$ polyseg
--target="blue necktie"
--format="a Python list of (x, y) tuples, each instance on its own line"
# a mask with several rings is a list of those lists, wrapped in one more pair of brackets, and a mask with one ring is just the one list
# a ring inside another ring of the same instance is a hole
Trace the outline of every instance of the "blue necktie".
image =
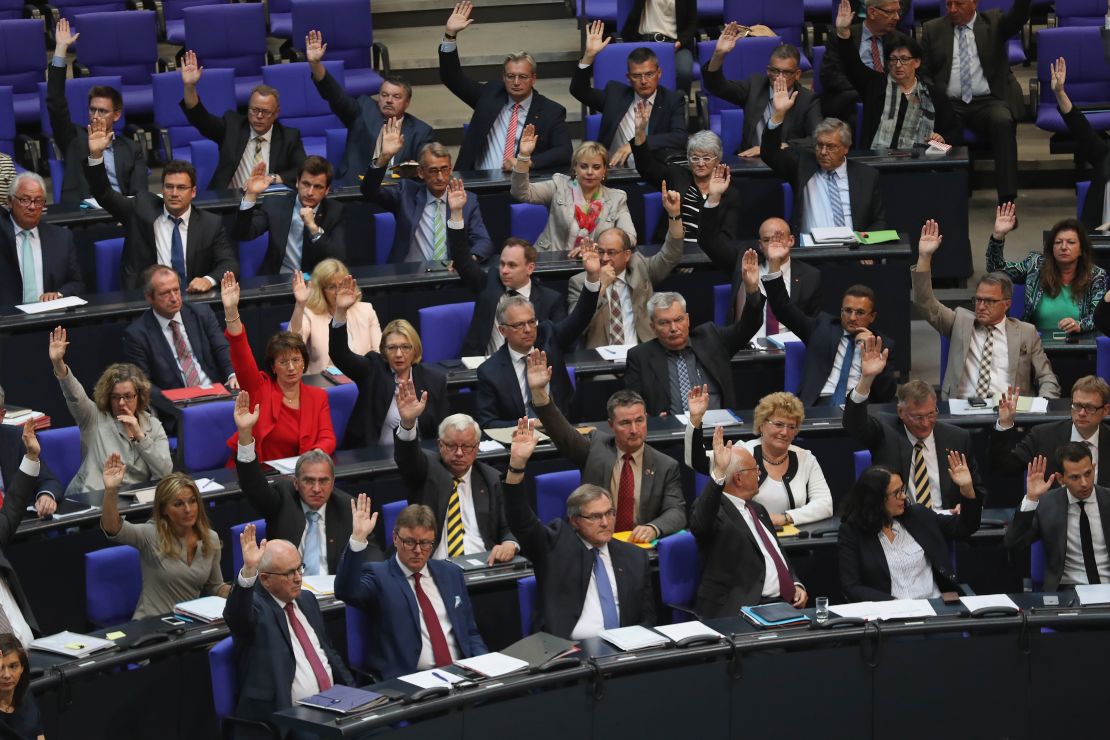
[(281, 270), (282, 273), (292, 273), (301, 269), (304, 233), (304, 223), (300, 213), (300, 204), (299, 199), (294, 205), (285, 254)]
[(604, 629), (614, 629), (620, 627), (620, 622), (612, 587), (598, 548), (593, 548), (594, 558), (594, 564), (593, 569), (595, 582), (603, 617)]
[(846, 225), (845, 220), (842, 201), (838, 183), (838, 176), (836, 171), (830, 171), (825, 173), (826, 178), (825, 182), (827, 195), (833, 220), (833, 226), (842, 227)]
[(174, 224), (171, 234), (171, 268), (178, 273), (183, 290), (188, 284), (186, 277), (186, 270), (183, 244), (179, 228), (183, 221), (181, 217), (168, 216), (169, 220)]
[(831, 401), (834, 406), (838, 406), (844, 403), (846, 397), (848, 381), (854, 355), (855, 343), (850, 335), (844, 335), (847, 341), (847, 345), (838, 380), (831, 398)]
[(306, 575), (320, 575), (320, 538), (317, 524), (320, 519), (319, 511), (309, 511), (305, 514), (308, 525), (304, 541), (304, 555), (303, 559)]
[(964, 103), (970, 103), (973, 97), (971, 75), (971, 53), (969, 39), (971, 31), (966, 25), (958, 26), (958, 46), (960, 65), (960, 82), (961, 98)]

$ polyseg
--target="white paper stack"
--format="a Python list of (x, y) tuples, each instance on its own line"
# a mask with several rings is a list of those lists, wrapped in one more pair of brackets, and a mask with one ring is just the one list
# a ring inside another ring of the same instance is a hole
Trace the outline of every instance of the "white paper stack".
[(637, 625), (627, 627), (604, 630), (599, 634), (600, 638), (624, 651), (630, 651), (666, 645), (668, 641), (666, 637), (652, 630)]
[(1110, 604), (1110, 584), (1093, 584), (1091, 585), (1081, 584), (1074, 587), (1081, 605), (1086, 606), (1102, 604)]
[(334, 596), (335, 590), (334, 586), (335, 576), (323, 574), (321, 575), (303, 575), (302, 584), (304, 588), (314, 594), (318, 599), (330, 596)]
[(841, 617), (859, 617), (870, 621), (898, 619), (906, 619), (936, 616), (936, 612), (928, 601), (924, 599), (900, 599), (898, 600), (861, 602), (831, 606), (830, 611)]
[(173, 613), (208, 623), (222, 621), (226, 599), (218, 596), (208, 596), (176, 604)]
[(498, 677), (529, 668), (527, 662), (498, 652), (493, 652), (487, 654), (473, 657), (458, 659), (454, 663), (489, 678)]

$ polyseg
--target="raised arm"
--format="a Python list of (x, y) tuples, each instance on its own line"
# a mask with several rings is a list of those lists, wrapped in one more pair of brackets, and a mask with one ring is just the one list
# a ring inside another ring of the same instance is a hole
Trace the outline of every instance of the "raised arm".
[(928, 323), (943, 336), (950, 336), (954, 325), (955, 311), (939, 302), (935, 296), (931, 281), (931, 262), (943, 239), (936, 221), (930, 219), (923, 225), (919, 240), (917, 265), (911, 274), (914, 303), (922, 310)]
[(601, 111), (605, 104), (605, 92), (597, 89), (591, 84), (591, 79), (595, 57), (610, 43), (611, 38), (604, 35), (604, 21), (596, 20), (587, 25), (584, 53), (572, 77), (570, 85), (570, 93), (577, 100), (595, 111)]
[(439, 70), (441, 82), (457, 97), (472, 108), (476, 106), (486, 83), (479, 83), (466, 76), (460, 63), (456, 43), (457, 35), (474, 23), (470, 16), (473, 6), (471, 2), (464, 0), (455, 4), (453, 10), (446, 23), (444, 33), (444, 43), (450, 44), (452, 48), (445, 50), (442, 43), (439, 52)]
[(534, 349), (528, 359), (527, 381), (532, 393), (532, 404), (537, 416), (545, 431), (562, 455), (576, 466), (581, 467), (586, 463), (591, 446), (589, 440), (575, 429), (566, 419), (556, 404), (552, 403), (547, 390), (551, 380), (552, 369), (547, 363), (546, 353), (538, 349)]
[[(78, 40), (80, 34), (72, 32), (68, 20), (61, 17), (56, 24), (55, 33), (55, 48), (53, 58), (49, 64), (47, 78), (47, 110), (54, 137), (63, 156), (67, 156), (69, 146), (80, 133), (80, 129), (73, 123), (67, 99), (65, 95), (66, 71), (66, 57), (70, 46)], [(53, 60), (60, 60), (60, 65)]]

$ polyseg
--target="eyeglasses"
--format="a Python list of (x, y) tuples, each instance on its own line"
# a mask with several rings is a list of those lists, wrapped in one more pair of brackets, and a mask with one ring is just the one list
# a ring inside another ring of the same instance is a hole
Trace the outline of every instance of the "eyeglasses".
[(841, 314), (844, 316), (854, 317), (858, 318), (863, 317), (871, 313), (871, 311), (862, 309), (846, 307), (841, 307)]
[(782, 232), (776, 232), (774, 233), (758, 239), (761, 244), (768, 245), (774, 243), (784, 243), (792, 236), (788, 233)]
[(746, 472), (757, 471), (758, 467), (754, 467), (741, 468), (736, 470), (734, 474), (737, 474)]
[(397, 352), (408, 353), (414, 351), (414, 346), (411, 344), (389, 344), (385, 346), (385, 353), (390, 354)]
[(97, 119), (109, 116), (114, 112), (114, 110), (90, 106), (88, 109), (88, 115), (90, 119)]
[(888, 63), (893, 66), (905, 66), (914, 61), (914, 57), (902, 56), (890, 56), (888, 59)]
[(303, 366), (304, 362), (303, 358), (298, 356), (281, 360), (275, 360), (275, 365), (286, 368), (295, 368)]
[(249, 107), (248, 111), (251, 116), (262, 119), (270, 117), (276, 114), (277, 110), (271, 110), (254, 107)]
[(25, 208), (44, 208), (46, 204), (45, 198), (30, 198), (22, 196), (13, 196), (13, 200)]
[(193, 189), (194, 185), (167, 183), (163, 183), (162, 189), (164, 193), (167, 192), (171, 193), (178, 192), (185, 192)]
[(820, 152), (834, 152), (844, 147), (840, 142), (827, 143), (817, 142), (814, 147), (815, 151)]
[(695, 165), (710, 164), (718, 160), (717, 155), (707, 156), (701, 156), (695, 155), (688, 158), (689, 163)]
[(596, 524), (601, 522), (606, 519), (615, 518), (616, 514), (614, 509), (606, 510), (608, 511), (589, 514), (577, 514), (578, 518), (584, 519)]
[(287, 571), (281, 572), (261, 572), (267, 575), (278, 577), (293, 578), (304, 574), (305, 566), (303, 562), (296, 567)]
[(1078, 403), (1071, 403), (1071, 409), (1078, 413), (1094, 414), (1105, 409), (1105, 405), (1098, 405), (1100, 406)]
[(888, 9), (879, 7), (874, 7), (873, 9), (889, 17), (901, 17), (902, 13), (900, 8), (895, 7), (895, 8)]
[(433, 168), (420, 166), (420, 170), (423, 175), (434, 177), (442, 175), (450, 175), (452, 168), (451, 166), (443, 167), (437, 167)]
[(776, 420), (768, 420), (766, 423), (772, 426), (779, 431), (788, 431), (795, 434), (799, 428), (797, 424), (790, 424)]
[(623, 252), (630, 251), (625, 249), (609, 250), (602, 250), (598, 249), (597, 252), (599, 257), (603, 257), (608, 259), (612, 259)]
[(408, 536), (403, 538), (394, 536), (401, 545), (408, 550), (415, 551), (418, 549), (425, 552), (431, 551), (435, 545), (435, 541), (425, 540), (417, 540)]
[(504, 73), (503, 77), (507, 81), (525, 81), (534, 77), (534, 74), (520, 74)]
[(938, 417), (938, 411), (934, 411), (924, 414), (911, 414), (906, 416), (911, 422), (918, 423), (924, 423), (930, 421), (935, 421)]
[(450, 452), (460, 452), (468, 454), (473, 452), (478, 448), (479, 444), (455, 444), (449, 443), (439, 440), (439, 444), (446, 450)]
[(127, 393), (125, 394), (110, 394), (109, 398), (111, 402), (117, 402), (121, 401), (126, 402), (130, 402), (135, 401), (137, 397), (137, 393)]
[(510, 324), (501, 324), (501, 326), (517, 331), (522, 331), (526, 328), (534, 328), (539, 324), (536, 318), (530, 319)]
[(981, 304), (989, 308), (993, 307), (996, 304), (1003, 302), (1006, 299), (1000, 299), (985, 297), (974, 296), (972, 299), (973, 303), (977, 305)]
[(785, 70), (772, 67), (766, 67), (766, 73), (769, 78), (784, 77), (788, 77), (796, 74), (799, 70), (795, 69), (791, 70)]
[(892, 493), (889, 492), (885, 495), (890, 498), (906, 498), (908, 494), (906, 489), (907, 488), (903, 487), (898, 490)]
[(647, 81), (659, 74), (659, 70), (657, 69), (653, 71), (638, 73), (627, 73), (628, 79), (635, 81)]

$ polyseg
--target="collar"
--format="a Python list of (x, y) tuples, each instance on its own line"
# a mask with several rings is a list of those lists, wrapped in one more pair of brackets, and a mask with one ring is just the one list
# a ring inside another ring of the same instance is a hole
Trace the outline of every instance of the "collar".
[[(306, 514), (306, 523), (307, 521), (307, 513), (314, 510), (305, 503), (303, 499), (299, 500), (302, 512)], [(320, 515), (322, 520), (325, 516), (327, 505), (326, 501), (317, 511)]]
[(184, 328), (180, 312), (175, 314), (169, 318), (164, 317), (151, 309), (152, 313), (159, 324), (163, 332), (167, 330), (171, 321), (176, 321)]
[(838, 167), (831, 171), (826, 171), (818, 166), (818, 170), (823, 173), (830, 172), (834, 172), (841, 178), (847, 181), (847, 165), (848, 161), (847, 156), (844, 161)]
[[(925, 449), (930, 452), (934, 452), (935, 448), (935, 430), (922, 440), (918, 440), (907, 428), (903, 427), (907, 438), (910, 442), (911, 448), (916, 445), (918, 441), (924, 441)], [(938, 455), (938, 466), (941, 462)]]
[(883, 37), (872, 32), (871, 31), (865, 19), (861, 24), (861, 45), (869, 41), (873, 37), (878, 39), (881, 44)]
[[(1079, 503), (1081, 499), (1075, 497), (1065, 486), (1064, 488), (1068, 501), (1069, 506)], [(1082, 500), (1082, 501), (1088, 504), (1094, 503), (1094, 508), (1097, 508), (1097, 489), (1087, 498)]]
[[(191, 205), (180, 217), (182, 220), (182, 225), (187, 229), (188, 229), (190, 221), (192, 209)], [(168, 211), (163, 206), (163, 215), (168, 222), (172, 218)], [(172, 221), (170, 221), (171, 225)]]
[(421, 571), (412, 571), (400, 560), (399, 556), (395, 556), (395, 560), (406, 580), (411, 578), (413, 574), (419, 572), (423, 578), (431, 578), (426, 562)]
[[(576, 535), (584, 547), (589, 551), (595, 549), (595, 545), (592, 545), (583, 538), (577, 532)], [(602, 554), (608, 556), (608, 542), (596, 548), (602, 553)]]
[(655, 92), (654, 91), (650, 97), (644, 98), (640, 96), (634, 92), (634, 104), (642, 101), (654, 106), (654, 103), (658, 94), (658, 87)]
[[(978, 16), (977, 11), (970, 20), (965, 24), (968, 29), (972, 31), (974, 30), (974, 25), (976, 21)], [(953, 27), (958, 29), (958, 25)]]
[(681, 358), (686, 356), (688, 352), (692, 352), (692, 349), (688, 339), (687, 344), (682, 348), (678, 350), (671, 350), (664, 347), (660, 342), (660, 346), (668, 357), (671, 357), (676, 359)]
[(1096, 452), (1098, 448), (1099, 435), (1100, 427), (1097, 427), (1090, 437), (1084, 438), (1073, 423), (1071, 426), (1071, 436), (1069, 441), (1084, 443), (1088, 443)]
[(293, 602), (287, 602), (283, 601), (268, 591), (265, 592), (274, 600), (274, 602), (278, 605), (280, 610), (284, 613), (286, 606), (290, 603), (295, 603)]
[(508, 290), (515, 290), (519, 295), (529, 299), (532, 291), (533, 283), (530, 278), (524, 285), (519, 288), (513, 289), (508, 288), (502, 282), (502, 287), (507, 295)]
[[(528, 97), (518, 103), (520, 104), (522, 112), (527, 113), (530, 109), (531, 103), (535, 94), (533, 90)], [(507, 98), (506, 107), (511, 109), (515, 101), (511, 99), (506, 91)]]
[(617, 462), (622, 462), (624, 454), (631, 454), (633, 463), (642, 468), (644, 453), (646, 447), (646, 443), (637, 450), (630, 453), (626, 453), (622, 451), (614, 444), (614, 448), (617, 456)]
[(438, 197), (432, 194), (430, 190), (426, 186), (425, 191), (427, 199), (425, 207), (430, 204), (436, 202), (437, 200), (441, 201), (446, 208), (446, 190)]
[[(25, 229), (14, 221), (14, 217), (9, 217), (13, 227), (13, 235), (19, 235)], [(36, 226), (26, 230), (30, 232), (33, 239), (39, 239), (39, 233), (38, 235), (39, 228), (37, 224)]]
[(272, 142), (273, 124), (270, 129), (262, 133), (258, 133), (251, 129), (251, 135), (249, 140), (254, 142), (254, 140), (265, 136), (268, 142)]
[(505, 346), (515, 367), (521, 360), (529, 355), (532, 349), (533, 348), (529, 348), (528, 352), (520, 353), (511, 348), (506, 340)]

